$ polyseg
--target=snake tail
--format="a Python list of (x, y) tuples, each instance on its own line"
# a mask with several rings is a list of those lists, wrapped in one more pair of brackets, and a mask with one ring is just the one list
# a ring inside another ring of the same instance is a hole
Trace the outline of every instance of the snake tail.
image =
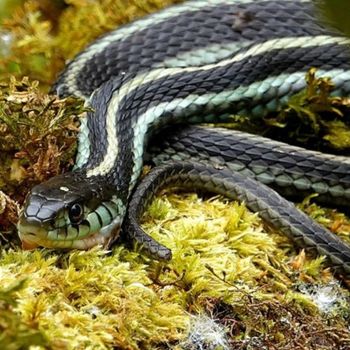
[(146, 251), (162, 260), (168, 260), (170, 251), (156, 242), (143, 231), (139, 224), (140, 219), (145, 209), (160, 189), (166, 187), (172, 187), (202, 190), (222, 195), (233, 200), (238, 200), (245, 203), (248, 208), (254, 212), (258, 213), (261, 218), (267, 222), (274, 228), (281, 231), (300, 247), (305, 247), (327, 257), (334, 271), (350, 275), (350, 254), (348, 245), (325, 228), (314, 221), (290, 202), (282, 197), (272, 189), (236, 172), (229, 171), (225, 169), (217, 169), (210, 166), (188, 162), (174, 162), (153, 169), (141, 182), (135, 191), (130, 201), (129, 208), (126, 219), (124, 229), (130, 238), (142, 244)]

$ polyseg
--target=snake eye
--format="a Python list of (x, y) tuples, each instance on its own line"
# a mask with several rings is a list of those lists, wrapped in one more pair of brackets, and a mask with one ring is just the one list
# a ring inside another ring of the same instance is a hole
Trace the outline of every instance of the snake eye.
[(69, 218), (71, 222), (71, 223), (76, 224), (80, 222), (83, 216), (83, 208), (81, 204), (75, 203), (69, 209)]

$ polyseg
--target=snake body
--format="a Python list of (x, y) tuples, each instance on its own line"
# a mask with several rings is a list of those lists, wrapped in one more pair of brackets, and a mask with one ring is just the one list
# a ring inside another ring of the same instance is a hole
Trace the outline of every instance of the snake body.
[[(70, 62), (53, 87), (60, 96), (74, 95), (86, 98), (93, 109), (82, 122), (76, 166), (73, 172), (58, 176), (33, 188), (26, 201), (19, 224), (20, 237), (27, 247), (39, 245), (48, 247), (86, 249), (97, 244), (108, 245), (114, 238), (114, 232), (120, 228), (142, 168), (146, 145), (154, 133), (171, 124), (191, 124), (205, 122), (229, 122), (232, 114), (248, 115), (252, 118), (260, 118), (283, 107), (291, 96), (305, 88), (305, 74), (310, 67), (317, 67), (317, 74), (332, 78), (335, 95), (348, 96), (350, 92), (350, 64), (349, 41), (338, 33), (321, 25), (314, 15), (315, 11), (311, 2), (306, 0), (253, 1), (249, 0), (194, 0), (170, 8), (127, 25), (100, 38)], [(350, 272), (350, 248), (265, 186), (228, 171), (211, 167), (208, 163), (242, 171), (277, 188), (288, 191), (321, 192), (325, 198), (331, 196), (343, 204), (349, 201), (349, 160), (301, 150), (269, 141), (263, 142), (255, 136), (183, 127), (185, 134), (178, 133), (177, 139), (166, 148), (175, 151), (177, 161), (195, 159), (190, 146), (196, 146), (197, 157), (206, 165), (179, 163), (162, 168), (144, 189), (155, 189), (168, 181), (187, 183), (235, 198), (244, 199), (249, 206), (290, 236), (299, 244), (313, 248), (329, 257), (335, 268)], [(131, 238), (142, 243), (157, 258), (170, 259), (170, 252), (149, 237), (134, 225), (139, 213), (132, 208), (143, 208), (139, 190), (135, 191), (125, 224)], [(157, 159), (175, 158), (166, 152)], [(232, 157), (232, 144), (240, 155)], [(181, 152), (178, 147), (186, 147), (187, 152)], [(220, 140), (219, 132), (227, 135)], [(206, 146), (204, 139), (211, 140)]]
[(327, 256), (335, 270), (349, 272), (350, 249), (338, 237), (332, 234), (293, 206), (293, 204), (282, 197), (275, 192), (267, 189), (264, 185), (257, 186), (256, 181), (237, 172), (231, 172), (224, 169), (219, 171), (214, 168), (192, 162), (182, 162), (180, 163), (168, 164), (160, 166), (147, 176), (137, 189), (130, 203), (129, 210), (125, 224), (130, 231), (133, 239), (147, 248), (150, 254), (163, 259), (170, 259), (171, 251), (143, 233), (142, 229), (138, 226), (138, 222), (146, 206), (160, 188), (172, 186), (192, 189), (199, 189), (218, 193), (229, 198), (246, 202), (248, 207), (257, 213), (275, 228), (280, 230), (293, 240), (297, 245), (316, 250), (319, 254)]
[(350, 158), (345, 156), (338, 156), (307, 150), (263, 137), (239, 131), (198, 126), (188, 126), (186, 127), (175, 127), (162, 131), (161, 137), (152, 142), (149, 150), (151, 159), (157, 166), (174, 161), (195, 161), (204, 164), (211, 164), (216, 167), (225, 168), (256, 180), (271, 187), (284, 196), (298, 200), (302, 199), (317, 192), (317, 202), (330, 206), (348, 207), (350, 202)]

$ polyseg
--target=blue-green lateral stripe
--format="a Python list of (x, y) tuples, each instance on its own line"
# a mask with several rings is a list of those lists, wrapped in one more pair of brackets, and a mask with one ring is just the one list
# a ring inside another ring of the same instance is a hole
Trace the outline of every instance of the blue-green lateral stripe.
[[(98, 55), (113, 43), (124, 40), (136, 32), (144, 30), (154, 25), (168, 20), (174, 17), (179, 16), (183, 13), (193, 12), (205, 7), (210, 6), (233, 4), (248, 4), (257, 0), (192, 0), (179, 5), (171, 7), (167, 9), (146, 17), (110, 33), (91, 45), (88, 50), (85, 51), (76, 58), (74, 64), (66, 69), (65, 76), (66, 76), (65, 80), (69, 82), (69, 92), (76, 96), (85, 98), (85, 96), (79, 92), (78, 81), (80, 71), (94, 55)], [(58, 93), (61, 86), (58, 84)], [(309, 2), (309, 0), (304, 0), (301, 2)]]
[[(106, 176), (113, 168), (121, 145), (116, 132), (116, 119), (120, 118), (125, 129), (134, 131), (132, 120), (137, 119), (139, 114), (144, 114), (147, 109), (151, 110), (156, 104), (157, 113), (162, 113), (163, 102), (173, 99), (175, 102), (167, 102), (168, 108), (174, 103), (188, 104), (187, 112), (192, 109), (205, 116), (207, 110), (198, 111), (199, 99), (204, 100), (203, 105), (207, 105), (209, 93), (216, 94), (221, 104), (220, 112), (247, 112), (244, 108), (240, 108), (240, 104), (250, 109), (255, 108), (251, 114), (256, 115), (262, 114), (261, 109), (267, 109), (257, 103), (246, 104), (245, 98), (253, 102), (260, 99), (260, 104), (266, 104), (268, 110), (276, 110), (278, 104), (277, 99), (298, 91), (306, 85), (300, 81), (299, 88), (295, 84), (290, 91), (289, 79), (295, 79), (295, 73), (306, 72), (308, 68), (315, 66), (321, 70), (326, 67), (332, 72), (328, 51), (332, 51), (345, 71), (350, 68), (350, 63), (344, 53), (347, 49), (349, 41), (341, 37), (331, 37), (322, 35), (315, 37), (306, 37), (275, 39), (254, 45), (230, 58), (217, 63), (198, 67), (163, 69), (156, 69), (140, 74), (135, 77), (131, 76), (121, 86), (119, 77), (108, 83), (94, 96), (97, 109), (101, 100), (110, 99), (107, 114), (96, 117), (101, 118), (107, 127), (94, 136), (92, 144), (97, 143), (101, 138), (106, 146), (103, 151), (98, 152), (102, 147), (96, 149), (94, 156), (89, 158), (87, 177), (96, 176)], [(237, 92), (237, 105), (230, 110), (224, 110), (232, 100), (225, 98), (221, 98), (221, 94), (232, 94), (232, 90)], [(159, 91), (156, 98), (148, 99), (155, 91)], [(191, 104), (194, 95), (197, 101), (197, 107)], [(264, 99), (258, 94), (264, 90)], [(114, 96), (108, 97), (112, 90)], [(266, 61), (272, 62), (266, 67)], [(177, 117), (186, 117), (178, 113)], [(286, 64), (290, 65), (286, 72)], [(297, 65), (293, 62), (299, 59)], [(180, 105), (179, 110), (185, 109)], [(287, 79), (286, 83), (280, 79)], [(134, 112), (132, 116), (126, 114)], [(239, 94), (241, 88), (243, 93)]]
[[(152, 124), (157, 123), (160, 118), (165, 115), (174, 117), (179, 116), (184, 116), (186, 108), (190, 106), (190, 113), (194, 115), (196, 110), (202, 110), (205, 104), (207, 110), (219, 109), (226, 104), (243, 101), (246, 102), (242, 108), (238, 108), (234, 112), (241, 115), (245, 115), (249, 114), (259, 118), (269, 112), (275, 111), (287, 102), (289, 97), (302, 89), (306, 87), (305, 72), (297, 72), (292, 74), (281, 74), (278, 76), (269, 77), (262, 81), (258, 81), (246, 86), (242, 86), (233, 90), (227, 90), (217, 93), (211, 93), (199, 96), (197, 95), (190, 95), (183, 99), (177, 99), (154, 106), (138, 117), (132, 128), (135, 136), (132, 145), (134, 165), (130, 185), (130, 191), (140, 174), (144, 149), (144, 140), (146, 132), (151, 128)], [(350, 70), (335, 69), (328, 71), (319, 70), (316, 76), (325, 76), (330, 77), (335, 85), (334, 95), (343, 95), (343, 91), (339, 91), (340, 87), (346, 91), (350, 91)], [(268, 94), (267, 87), (273, 88), (274, 99), (265, 105), (264, 102)], [(257, 105), (250, 110), (245, 107), (251, 105), (251, 100)]]

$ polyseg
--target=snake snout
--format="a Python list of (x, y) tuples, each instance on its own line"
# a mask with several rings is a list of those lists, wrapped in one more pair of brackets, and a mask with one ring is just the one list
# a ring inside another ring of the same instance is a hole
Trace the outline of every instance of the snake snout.
[(18, 231), (19, 237), (22, 242), (22, 248), (25, 250), (29, 250), (37, 248), (40, 244), (38, 242), (46, 237), (47, 231), (41, 227), (41, 221), (35, 217), (29, 218), (22, 214), (19, 221), (18, 226)]

